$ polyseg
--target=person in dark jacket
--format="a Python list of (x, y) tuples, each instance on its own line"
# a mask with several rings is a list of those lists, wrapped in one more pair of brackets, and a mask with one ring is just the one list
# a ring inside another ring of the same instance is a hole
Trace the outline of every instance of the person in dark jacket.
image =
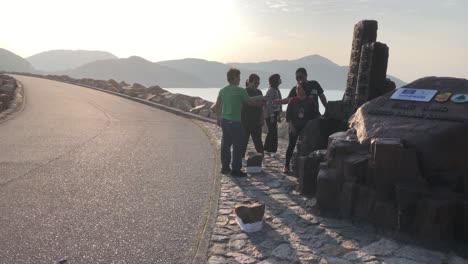
[[(308, 80), (307, 72), (305, 68), (298, 68), (296, 71), (296, 79), (297, 83), (302, 83), (306, 96), (309, 96), (314, 99), (315, 106), (319, 112), (319, 100), (325, 108), (327, 104), (327, 100), (325, 96), (324, 91), (318, 81), (314, 80)], [(294, 86), (290, 91), (287, 97), (277, 101), (277, 103), (288, 104), (291, 98), (295, 97), (297, 94), (297, 86)]]
[(286, 120), (289, 124), (289, 142), (288, 147), (286, 153), (286, 161), (283, 173), (289, 173), (290, 161), (296, 145), (298, 137), (301, 132), (306, 125), (308, 121), (318, 117), (320, 114), (315, 104), (316, 104), (315, 100), (307, 95), (305, 89), (304, 90), (305, 84), (303, 83), (298, 83), (297, 88), (297, 96), (292, 97), (289, 102), (286, 113)]
[[(244, 104), (241, 111), (241, 122), (244, 129), (244, 142), (242, 153), (242, 157), (245, 157), (246, 152), (249, 139), (251, 137), (256, 149), (257, 153), (263, 154), (264, 152), (263, 144), (261, 136), (262, 136), (263, 114), (263, 106), (259, 105), (255, 106), (251, 106)], [(258, 99), (263, 97), (262, 91), (258, 89), (260, 82), (260, 77), (256, 74), (251, 74), (248, 79), (246, 91), (250, 98), (254, 97)]]

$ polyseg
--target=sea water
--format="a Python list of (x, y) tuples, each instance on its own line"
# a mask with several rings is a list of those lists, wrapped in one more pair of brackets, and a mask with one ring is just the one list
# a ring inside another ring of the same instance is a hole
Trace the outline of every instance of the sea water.
[[(215, 102), (220, 88), (163, 88), (172, 93), (176, 93), (199, 97), (209, 101)], [(324, 93), (327, 98), (327, 100), (332, 101), (341, 100), (345, 91), (343, 90), (325, 89)], [(290, 89), (280, 89), (283, 98), (288, 96)], [(320, 102), (320, 111), (323, 115), (324, 110), (323, 106)], [(266, 93), (267, 89), (260, 89), (265, 95)]]

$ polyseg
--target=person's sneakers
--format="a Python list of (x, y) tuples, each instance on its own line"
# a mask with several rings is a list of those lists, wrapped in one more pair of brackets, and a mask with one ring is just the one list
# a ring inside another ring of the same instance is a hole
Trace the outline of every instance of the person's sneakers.
[(271, 152), (270, 155), (271, 158), (276, 158), (276, 153), (275, 152)]
[(234, 171), (234, 169), (231, 173), (231, 176), (236, 177), (246, 177), (247, 175), (247, 173), (242, 171)]
[(231, 169), (228, 167), (223, 167), (221, 170), (221, 174), (227, 174), (231, 172)]
[(289, 172), (289, 167), (287, 167), (285, 166), (283, 170), (284, 175), (285, 174), (289, 174), (290, 170)]

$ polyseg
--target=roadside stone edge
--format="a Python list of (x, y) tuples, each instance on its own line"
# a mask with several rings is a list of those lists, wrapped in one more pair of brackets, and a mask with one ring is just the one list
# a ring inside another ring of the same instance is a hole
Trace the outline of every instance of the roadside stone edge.
[(14, 114), (21, 112), (24, 108), (25, 100), (24, 90), (23, 85), (19, 81), (15, 79), (17, 84), (17, 88), (15, 90), (15, 98), (11, 101), (9, 106), (8, 109), (4, 110), (5, 111), (0, 112), (0, 124), (10, 119), (14, 116)]

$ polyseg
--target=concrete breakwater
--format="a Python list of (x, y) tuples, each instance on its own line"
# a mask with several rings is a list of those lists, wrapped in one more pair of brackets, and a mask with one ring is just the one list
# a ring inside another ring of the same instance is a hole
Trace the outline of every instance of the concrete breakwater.
[(181, 94), (174, 94), (156, 85), (148, 87), (138, 83), (129, 84), (124, 81), (118, 82), (112, 79), (106, 80), (96, 80), (88, 78), (77, 79), (64, 75), (42, 75), (27, 73), (14, 73), (16, 74), (47, 79), (80, 85), (92, 87), (126, 95), (132, 97), (138, 98), (157, 103), (184, 111), (200, 115), (204, 117), (215, 119), (215, 116), (209, 110), (213, 103), (199, 97), (195, 97)]
[[(77, 79), (64, 75), (43, 75), (27, 73), (14, 73), (16, 74), (53, 80), (74, 84), (92, 87), (141, 99), (178, 109), (185, 112), (190, 113), (214, 120), (216, 117), (214, 113), (210, 111), (210, 108), (214, 103), (199, 97), (176, 93), (172, 93), (156, 85), (148, 87), (138, 83), (129, 84), (124, 81), (118, 82), (112, 79), (106, 80), (96, 80), (88, 78)], [(281, 138), (287, 139), (288, 135), (288, 124), (284, 121), (278, 124), (278, 136)], [(264, 125), (264, 130), (266, 133), (266, 125)]]

